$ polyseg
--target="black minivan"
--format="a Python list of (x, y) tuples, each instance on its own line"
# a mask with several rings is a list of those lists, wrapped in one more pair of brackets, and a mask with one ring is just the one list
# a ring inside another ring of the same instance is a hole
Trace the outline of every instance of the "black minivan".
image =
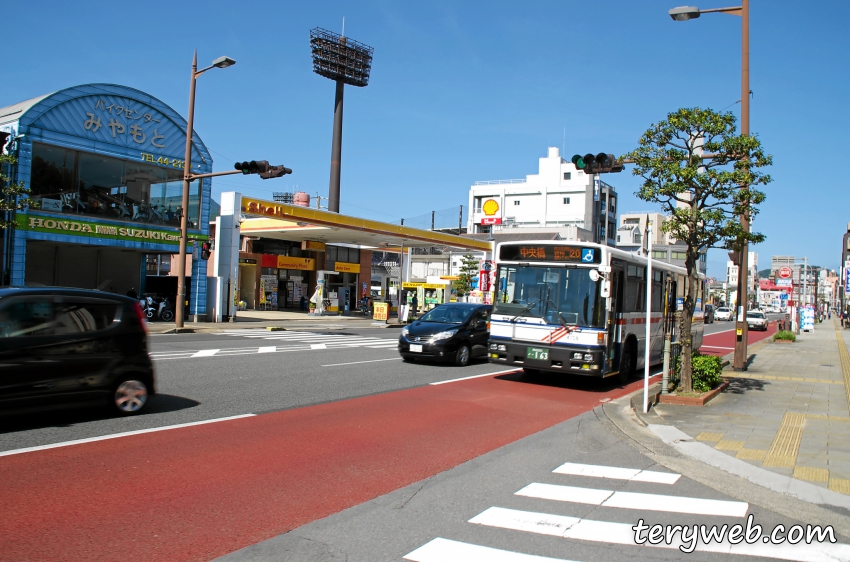
[(488, 305), (469, 303), (448, 303), (437, 306), (409, 325), (403, 328), (399, 339), (398, 350), (404, 361), (423, 359), (452, 362), (459, 366), (467, 366), (473, 357), (486, 355), (489, 335), (489, 320), (492, 307)]
[(80, 289), (47, 287), (33, 288), (0, 288), (0, 414), (11, 414), (25, 411), (80, 406), (108, 405), (119, 415), (132, 415), (142, 412), (155, 392), (156, 382), (152, 362), (148, 354), (145, 318), (137, 300), (110, 293)]

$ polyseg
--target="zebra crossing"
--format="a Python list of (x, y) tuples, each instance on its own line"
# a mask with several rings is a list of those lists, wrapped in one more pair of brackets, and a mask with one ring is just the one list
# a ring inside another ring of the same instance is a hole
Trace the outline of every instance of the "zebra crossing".
[(217, 335), (262, 340), (265, 345), (254, 347), (218, 348), (199, 350), (156, 352), (150, 354), (153, 359), (162, 360), (249, 355), (272, 353), (351, 348), (388, 349), (397, 349), (398, 338), (380, 338), (376, 337), (304, 331), (280, 331), (272, 332), (262, 329), (240, 329), (218, 332)]
[[(676, 549), (693, 547), (696, 552), (718, 553), (726, 556), (754, 556), (784, 560), (806, 561), (829, 560), (850, 560), (850, 545), (826, 542), (819, 543), (775, 544), (767, 540), (768, 529), (753, 542), (730, 542), (726, 534), (719, 542), (702, 542), (697, 535), (693, 544), (682, 542), (681, 536), (652, 545), (648, 539), (641, 544), (635, 542), (634, 523), (613, 522), (493, 506), (468, 520), (469, 524), (510, 531), (559, 537), (568, 541), (581, 541), (614, 545), (630, 545), (637, 549), (654, 548)], [(749, 506), (746, 502), (689, 497), (659, 493), (640, 493), (539, 482), (533, 482), (515, 492), (515, 496), (535, 498), (552, 502), (567, 502), (628, 510), (633, 515), (639, 510), (724, 518), (729, 527), (737, 524), (746, 525)], [(443, 537), (437, 537), (404, 556), (405, 561), (423, 562), (572, 562), (564, 558), (554, 558), (490, 547), (486, 545), (459, 541)], [(604, 486), (606, 482), (639, 482), (659, 487), (659, 492), (671, 489), (680, 479), (680, 474), (610, 466), (565, 463), (553, 470), (553, 474), (598, 478)]]

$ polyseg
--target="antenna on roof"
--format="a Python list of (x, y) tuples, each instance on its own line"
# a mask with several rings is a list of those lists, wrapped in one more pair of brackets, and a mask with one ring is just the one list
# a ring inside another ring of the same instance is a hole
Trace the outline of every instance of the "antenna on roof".
[(344, 36), (344, 32), (345, 18), (343, 15), (342, 22), (342, 31), (341, 36), (345, 37)]

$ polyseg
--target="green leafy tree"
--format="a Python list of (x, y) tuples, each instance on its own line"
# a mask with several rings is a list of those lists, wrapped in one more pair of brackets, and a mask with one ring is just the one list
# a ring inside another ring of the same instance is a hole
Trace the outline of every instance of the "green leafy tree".
[(742, 215), (752, 221), (765, 197), (756, 187), (771, 182), (771, 177), (758, 170), (772, 164), (772, 157), (764, 152), (756, 135), (736, 135), (736, 118), (730, 113), (719, 113), (710, 109), (684, 108), (667, 115), (667, 119), (653, 125), (640, 138), (638, 148), (623, 157), (634, 161), (633, 174), (644, 180), (636, 195), (644, 201), (660, 204), (664, 213), (670, 216), (660, 228), (686, 244), (687, 282), (681, 328), (682, 353), (681, 386), (686, 393), (693, 391), (693, 378), (691, 329), (696, 300), (701, 294), (698, 265), (699, 253), (713, 247), (739, 251), (744, 242), (759, 243), (765, 239), (764, 235), (753, 231), (745, 232), (739, 219)]
[(473, 280), (478, 273), (479, 261), (471, 254), (465, 254), (461, 260), (461, 266), (459, 275), (459, 279), (454, 282), (454, 287), (459, 298), (469, 294), (472, 290), (472, 284)]
[(22, 210), (29, 206), (34, 206), (32, 201), (28, 198), (29, 189), (26, 189), (23, 182), (12, 182), (10, 178), (3, 172), (9, 167), (14, 166), (17, 162), (16, 158), (10, 155), (0, 153), (0, 229), (15, 228), (15, 222), (9, 211)]

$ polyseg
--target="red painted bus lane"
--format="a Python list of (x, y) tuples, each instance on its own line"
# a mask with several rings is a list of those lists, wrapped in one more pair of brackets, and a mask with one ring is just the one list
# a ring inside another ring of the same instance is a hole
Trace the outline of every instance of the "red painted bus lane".
[(433, 475), (593, 408), (604, 398), (616, 398), (641, 387), (641, 380), (619, 389), (583, 380), (561, 386), (523, 383), (516, 374), (465, 380), (438, 386), (428, 386), (222, 422), (14, 455), (0, 458), (0, 506), (0, 560), (113, 560), (126, 557), (142, 560), (208, 560), (271, 537)]
[[(703, 336), (703, 343), (699, 351), (708, 355), (718, 355), (722, 356), (734, 352), (736, 334), (733, 322), (732, 328), (718, 333)], [(776, 333), (777, 328), (776, 322), (771, 322), (768, 327), (768, 331), (758, 331), (748, 330), (748, 345), (751, 345), (766, 338), (771, 337)]]

